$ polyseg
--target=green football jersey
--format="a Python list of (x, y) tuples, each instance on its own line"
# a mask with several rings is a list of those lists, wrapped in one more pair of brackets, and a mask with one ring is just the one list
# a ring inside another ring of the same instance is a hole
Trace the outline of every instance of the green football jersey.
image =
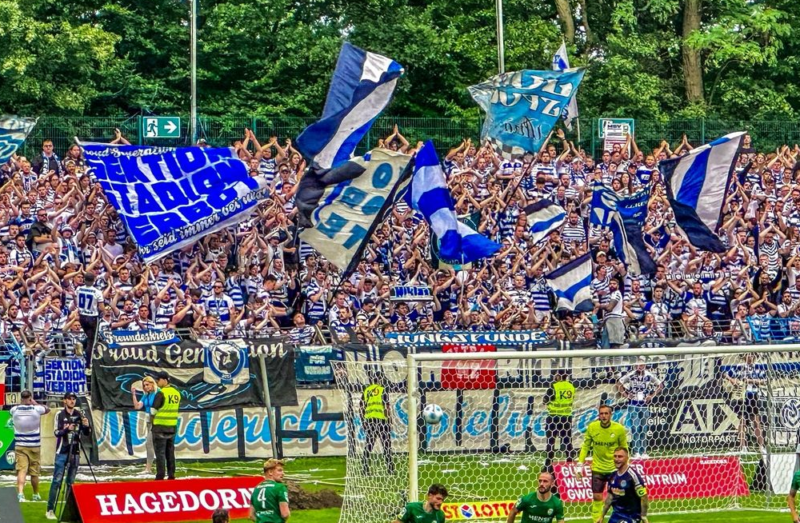
[(252, 493), (250, 502), (255, 511), (256, 519), (256, 523), (283, 523), (285, 519), (281, 517), (280, 502), (289, 503), (288, 491), (286, 485), (272, 480), (265, 480), (258, 485)]
[(591, 449), (593, 458), (591, 470), (595, 472), (607, 474), (614, 472), (616, 470), (613, 459), (613, 454), (616, 448), (620, 447), (628, 449), (626, 430), (624, 426), (616, 422), (611, 422), (609, 428), (603, 428), (598, 420), (589, 423), (586, 431), (583, 444), (580, 452), (579, 461), (583, 463)]
[(515, 505), (516, 510), (523, 513), (521, 523), (552, 523), (553, 520), (559, 521), (564, 519), (564, 512), (563, 503), (561, 499), (551, 494), (547, 501), (543, 501), (538, 498), (537, 492), (532, 492), (520, 498)]
[(443, 511), (439, 510), (431, 512), (427, 512), (424, 508), (424, 502), (414, 502), (406, 504), (404, 512), (397, 519), (403, 523), (445, 523), (445, 516)]
[(790, 490), (796, 492), (800, 491), (800, 471), (798, 471), (793, 474)]

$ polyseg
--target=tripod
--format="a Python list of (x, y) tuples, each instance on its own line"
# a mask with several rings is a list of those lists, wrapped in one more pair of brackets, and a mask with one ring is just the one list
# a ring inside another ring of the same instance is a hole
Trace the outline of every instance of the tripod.
[[(74, 481), (74, 475), (77, 474), (77, 467), (79, 466), (80, 454), (82, 452), (91, 473), (94, 483), (98, 483), (88, 455), (86, 450), (81, 443), (80, 436), (80, 421), (78, 427), (69, 432), (65, 437), (69, 438), (68, 448), (66, 454), (67, 457), (64, 469), (62, 473), (55, 504), (53, 508), (57, 509), (61, 503), (61, 508), (58, 514), (59, 523), (62, 520), (66, 506), (63, 502), (67, 501), (68, 491)], [(75, 452), (76, 446), (79, 452)], [(55, 480), (55, 470), (54, 472), (54, 482)]]

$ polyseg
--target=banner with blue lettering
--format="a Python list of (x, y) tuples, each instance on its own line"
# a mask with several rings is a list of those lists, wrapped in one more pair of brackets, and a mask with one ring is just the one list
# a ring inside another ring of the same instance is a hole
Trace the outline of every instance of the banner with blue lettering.
[(87, 382), (85, 364), (84, 358), (46, 358), (44, 361), (45, 365), (44, 374), (44, 386), (46, 395), (61, 395), (70, 392), (80, 396), (87, 394)]
[(246, 165), (237, 156), (233, 148), (203, 148), (199, 147), (173, 148), (141, 146), (121, 146), (102, 144), (82, 144), (84, 155), (112, 205), (116, 209), (136, 243), (140, 254), (146, 262), (152, 262), (206, 235), (246, 219), (255, 208), (260, 200), (268, 196), (266, 181), (259, 177), (250, 177)]
[(497, 75), (486, 81), (468, 88), (473, 99), (487, 113), (482, 132), (482, 139), (494, 142), (506, 156), (520, 155), (526, 152), (538, 152), (577, 90), (584, 75), (584, 69), (570, 69), (562, 71), (546, 71), (524, 70)]
[(135, 331), (123, 330), (104, 331), (99, 333), (101, 337), (105, 340), (110, 348), (116, 348), (123, 345), (154, 345), (175, 343), (181, 341), (173, 329), (144, 329)]

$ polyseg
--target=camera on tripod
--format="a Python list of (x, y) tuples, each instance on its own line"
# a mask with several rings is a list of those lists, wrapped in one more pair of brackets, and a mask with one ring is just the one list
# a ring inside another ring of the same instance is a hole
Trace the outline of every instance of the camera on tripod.
[(76, 411), (66, 419), (67, 424), (66, 431), (67, 429), (66, 440), (67, 444), (70, 445), (80, 441), (80, 437), (81, 425), (83, 417), (82, 413)]

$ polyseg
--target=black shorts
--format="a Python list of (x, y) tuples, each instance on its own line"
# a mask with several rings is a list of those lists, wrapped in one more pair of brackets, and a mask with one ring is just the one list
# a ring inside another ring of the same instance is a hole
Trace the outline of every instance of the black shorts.
[(607, 483), (609, 482), (611, 478), (614, 473), (603, 473), (592, 471), (591, 487), (593, 493), (602, 493), (605, 491)]

